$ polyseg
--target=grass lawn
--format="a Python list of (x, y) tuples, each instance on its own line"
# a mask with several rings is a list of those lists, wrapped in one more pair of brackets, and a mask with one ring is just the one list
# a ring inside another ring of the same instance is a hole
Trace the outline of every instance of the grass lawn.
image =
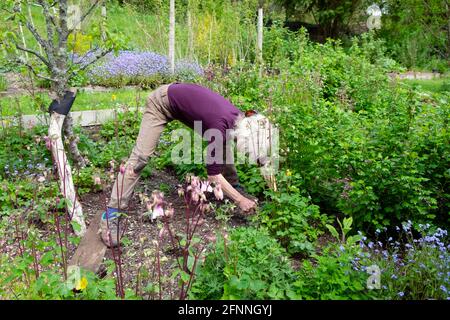
[[(135, 107), (136, 105), (143, 106), (150, 91), (146, 91), (137, 89), (111, 89), (111, 91), (105, 92), (79, 92), (71, 111), (93, 110), (104, 109), (109, 109), (120, 106), (130, 106)], [(0, 114), (2, 117), (15, 115), (19, 113), (24, 114), (35, 114), (47, 110), (48, 107), (51, 101), (47, 93), (38, 93), (34, 98), (29, 95), (24, 95), (13, 97), (6, 97), (0, 98)]]
[(409, 79), (401, 80), (405, 83), (414, 87), (419, 88), (419, 86), (422, 91), (434, 93), (439, 93), (450, 92), (450, 75), (449, 75), (444, 76), (444, 77), (436, 79), (426, 80), (417, 79), (411, 80)]

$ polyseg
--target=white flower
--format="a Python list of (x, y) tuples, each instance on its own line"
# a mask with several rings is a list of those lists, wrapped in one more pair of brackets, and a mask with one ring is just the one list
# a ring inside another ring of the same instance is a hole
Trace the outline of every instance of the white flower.
[(217, 200), (223, 200), (224, 196), (223, 192), (221, 188), (221, 185), (219, 184), (217, 184), (214, 189), (214, 194)]

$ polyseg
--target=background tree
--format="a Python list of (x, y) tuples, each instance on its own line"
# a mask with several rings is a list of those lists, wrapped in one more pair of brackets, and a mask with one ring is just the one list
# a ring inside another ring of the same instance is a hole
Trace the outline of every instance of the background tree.
[(394, 58), (403, 64), (407, 67), (411, 67), (419, 65), (428, 69), (438, 69), (442, 71), (448, 68), (448, 62), (450, 59), (450, 1), (446, 0), (388, 0), (384, 2), (384, 8), (386, 13), (382, 18), (382, 29), (379, 35), (386, 40), (386, 44)]
[[(11, 15), (7, 19), (17, 23), (22, 41), (18, 41), (17, 31), (13, 29), (2, 34), (1, 43), (6, 50), (9, 58), (13, 63), (24, 66), (38, 78), (46, 80), (52, 84), (50, 88), (53, 101), (49, 111), (51, 115), (48, 136), (48, 145), (52, 152), (53, 160), (59, 176), (60, 184), (60, 190), (66, 201), (67, 212), (71, 220), (77, 222), (73, 225), (75, 232), (79, 235), (84, 235), (86, 228), (81, 205), (77, 197), (72, 178), (71, 167), (66, 156), (61, 134), (63, 130), (68, 143), (69, 150), (75, 163), (81, 167), (85, 166), (87, 161), (78, 150), (78, 139), (73, 130), (73, 120), (69, 112), (75, 98), (75, 91), (70, 90), (69, 82), (78, 72), (82, 71), (114, 49), (114, 43), (105, 28), (105, 17), (99, 20), (100, 27), (94, 29), (99, 41), (83, 55), (76, 57), (74, 53), (70, 57), (69, 42), (69, 37), (77, 32), (82, 24), (102, 2), (102, 0), (86, 1), (86, 10), (73, 10), (79, 13), (73, 16), (69, 15), (69, 2), (65, 0), (56, 1), (38, 0), (36, 2), (32, 1), (7, 1), (0, 7)], [(40, 5), (45, 22), (45, 34), (34, 25), (31, 19), (32, 15), (24, 14), (29, 12), (30, 6)], [(39, 46), (39, 50), (25, 43), (21, 26), (25, 26)]]
[(365, 0), (276, 0), (276, 2), (284, 8), (286, 13), (286, 21), (301, 21), (307, 18), (311, 18), (318, 27), (322, 38), (336, 38), (348, 32), (350, 24), (358, 20), (358, 16), (364, 12), (365, 6), (368, 2)]
[[(15, 64), (27, 67), (36, 77), (50, 82), (50, 89), (56, 99), (60, 101), (70, 86), (70, 80), (77, 74), (117, 47), (117, 39), (113, 39), (106, 29), (104, 42), (101, 38), (101, 20), (98, 27), (91, 28), (93, 38), (99, 41), (92, 43), (92, 48), (82, 56), (75, 56), (69, 49), (69, 37), (76, 33), (76, 25), (81, 25), (104, 0), (80, 1), (82, 9), (78, 22), (69, 27), (69, 0), (58, 1), (44, 0), (23, 0), (21, 1), (5, 1), (0, 8), (9, 14), (7, 19), (18, 26), (23, 25), (32, 36), (38, 45), (39, 49), (34, 48), (31, 44), (27, 46), (18, 39), (17, 29), (8, 30), (2, 34), (1, 43), (6, 50), (10, 61)], [(73, 130), (73, 119), (68, 113), (63, 126), (65, 137), (68, 141), (69, 151), (75, 163), (82, 168), (87, 162), (78, 149), (78, 139)], [(31, 7), (39, 7), (45, 20), (45, 30), (38, 30), (27, 13)]]

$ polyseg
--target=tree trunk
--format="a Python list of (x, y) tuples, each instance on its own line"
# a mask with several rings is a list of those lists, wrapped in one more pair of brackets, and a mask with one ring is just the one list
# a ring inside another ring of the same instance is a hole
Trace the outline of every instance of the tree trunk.
[[(60, 2), (59, 12), (61, 31), (59, 35), (56, 57), (56, 62), (57, 68), (54, 73), (54, 77), (57, 81), (55, 91), (59, 100), (63, 99), (65, 92), (69, 90), (68, 81), (68, 75), (66, 74), (67, 66), (67, 40), (69, 32), (67, 18), (68, 20), (68, 7), (67, 0), (61, 1)], [(63, 126), (64, 135), (67, 140), (69, 145), (68, 150), (73, 160), (75, 165), (81, 168), (86, 166), (86, 161), (81, 154), (78, 148), (78, 144), (79, 138), (74, 134), (73, 127), (73, 119), (69, 113), (65, 118)]]

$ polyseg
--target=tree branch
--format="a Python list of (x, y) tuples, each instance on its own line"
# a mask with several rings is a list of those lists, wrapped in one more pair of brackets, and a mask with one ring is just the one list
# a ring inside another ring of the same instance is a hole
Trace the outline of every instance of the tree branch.
[[(44, 16), (46, 20), (47, 28), (47, 32), (52, 29), (51, 25), (53, 25), (59, 34), (60, 32), (61, 34), (61, 30), (58, 24), (56, 23), (55, 18), (50, 12), (48, 3), (46, 1), (42, 0), (38, 0), (38, 2), (42, 7), (44, 12)], [(48, 36), (50, 41), (51, 38), (53, 41), (53, 37), (50, 37), (50, 33)]]
[[(27, 22), (25, 24), (28, 29), (32, 34), (33, 36), (39, 43), (44, 49), (48, 55), (50, 49), (48, 48), (50, 47), (48, 42), (43, 39), (42, 37), (32, 24), (28, 20), (24, 20)], [(49, 40), (50, 42), (50, 39)]]
[[(101, 58), (103, 57), (112, 51), (112, 49), (104, 49), (99, 51), (98, 50), (98, 48), (96, 48), (86, 53), (79, 61), (74, 64), (79, 65), (81, 65), (79, 68), (78, 67), (78, 71), (82, 71), (84, 70), (88, 67), (93, 64)], [(98, 51), (98, 52), (94, 55), (93, 59), (87, 63), (83, 65), (80, 64), (82, 64), (86, 58), (87, 57), (91, 54), (95, 52)], [(75, 73), (74, 71), (72, 74)]]
[(18, 63), (23, 65), (27, 67), (36, 77), (46, 80), (54, 82), (58, 81), (57, 80), (40, 74), (35, 70), (33, 66), (26, 61), (21, 59), (17, 59), (17, 61)]
[(19, 50), (32, 54), (38, 58), (50, 69), (51, 69), (51, 67), (50, 62), (46, 59), (39, 53), (38, 52), (31, 49), (30, 49), (23, 47), (17, 43), (15, 43), (16, 48)]

